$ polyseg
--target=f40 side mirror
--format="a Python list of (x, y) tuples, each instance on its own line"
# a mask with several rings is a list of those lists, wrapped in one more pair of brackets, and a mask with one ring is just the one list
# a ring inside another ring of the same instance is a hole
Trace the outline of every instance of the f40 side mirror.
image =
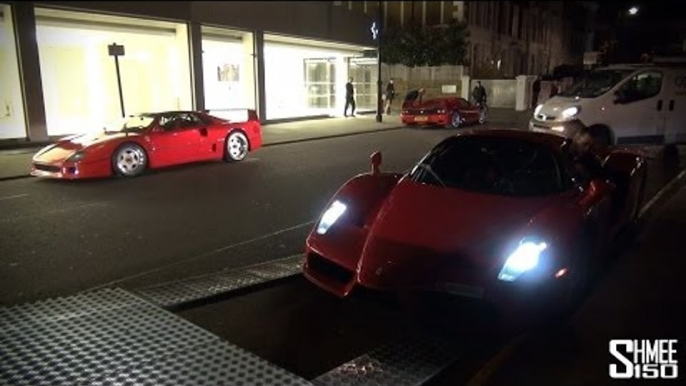
[(380, 172), (380, 166), (382, 163), (382, 153), (379, 151), (377, 151), (372, 154), (370, 158), (371, 160), (372, 170), (372, 174), (377, 176)]

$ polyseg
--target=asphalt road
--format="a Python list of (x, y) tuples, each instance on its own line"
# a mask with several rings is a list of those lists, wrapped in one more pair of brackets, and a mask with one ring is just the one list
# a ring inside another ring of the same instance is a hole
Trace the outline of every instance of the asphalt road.
[[(302, 251), (304, 239), (317, 215), (333, 192), (349, 177), (369, 169), (369, 153), (380, 149), (384, 154), (383, 169), (405, 170), (436, 143), (453, 132), (442, 130), (422, 131), (409, 129), (274, 146), (260, 150), (241, 164), (208, 163), (157, 171), (133, 180), (116, 179), (70, 183), (32, 179), (0, 182), (0, 303), (9, 304), (74, 293), (81, 290), (113, 284), (131, 289), (293, 255)], [(456, 364), (431, 382), (432, 386), (460, 384), (474, 377), (512, 339), (483, 327), (486, 318), (469, 302), (447, 309), (432, 309), (430, 314), (417, 314), (375, 298), (359, 297), (343, 302), (317, 289), (298, 276), (255, 289), (234, 293), (177, 311), (181, 316), (254, 353), (305, 378), (310, 379), (384, 343), (421, 333), (440, 334), (465, 353)], [(656, 217), (640, 240), (617, 252), (619, 263), (611, 265), (582, 309), (570, 321), (575, 331), (563, 328), (532, 333), (481, 383), (508, 384), (512, 379), (549, 384), (560, 380), (554, 376), (563, 372), (570, 384), (590, 379), (603, 381), (607, 336), (619, 333), (638, 338), (661, 333), (677, 334), (684, 325), (683, 303), (675, 296), (684, 262), (677, 251), (681, 241), (675, 229), (683, 229), (686, 207), (683, 199), (669, 207), (668, 217)], [(651, 159), (647, 197), (652, 197), (671, 176)], [(635, 302), (627, 295), (642, 292)], [(594, 376), (582, 377), (588, 371)]]
[(0, 182), (0, 304), (10, 304), (67, 294), (111, 283), (127, 286), (141, 286), (292, 255), (303, 250), (305, 237), (313, 221), (329, 198), (342, 183), (355, 174), (369, 170), (369, 154), (378, 149), (384, 153), (383, 169), (403, 170), (408, 168), (441, 139), (453, 134), (446, 130), (418, 130), (406, 129), (282, 145), (261, 149), (239, 164), (210, 163), (185, 166), (152, 172), (139, 178), (68, 182), (34, 179), (36, 178)]

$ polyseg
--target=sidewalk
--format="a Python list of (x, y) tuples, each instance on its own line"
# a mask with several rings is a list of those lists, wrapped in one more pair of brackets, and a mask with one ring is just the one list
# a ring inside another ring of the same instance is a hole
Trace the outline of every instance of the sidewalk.
[[(613, 339), (678, 339), (676, 359), (683, 365), (686, 318), (686, 299), (683, 295), (685, 290), (683, 275), (686, 264), (684, 257), (683, 232), (686, 227), (686, 187), (681, 180), (679, 190), (665, 202), (665, 206), (657, 210), (653, 219), (646, 224), (646, 229), (634, 247), (610, 268), (607, 276), (601, 279), (596, 289), (570, 321), (555, 333), (537, 334), (531, 339), (527, 339), (495, 373), (493, 378), (485, 384), (490, 386), (511, 384), (548, 385), (552, 384), (563, 385), (627, 385), (630, 380), (612, 380), (609, 375), (610, 363), (620, 364), (608, 352), (609, 342)], [(675, 384), (679, 383), (651, 379), (647, 384)], [(683, 370), (680, 369), (679, 377), (683, 385)], [(619, 369), (624, 373), (625, 367), (620, 365)], [(628, 384), (642, 384), (639, 380)]]
[[(269, 146), (302, 141), (367, 133), (402, 128), (399, 115), (384, 116), (382, 123), (377, 123), (375, 114), (366, 114), (351, 118), (344, 118), (340, 117), (282, 123), (264, 124), (263, 129), (263, 146)], [(41, 147), (24, 147), (26, 148), (0, 151), (0, 180), (24, 177), (28, 175), (32, 157)], [(498, 127), (526, 128), (531, 111), (518, 112), (511, 109), (505, 109), (491, 108), (489, 115), (489, 124)]]

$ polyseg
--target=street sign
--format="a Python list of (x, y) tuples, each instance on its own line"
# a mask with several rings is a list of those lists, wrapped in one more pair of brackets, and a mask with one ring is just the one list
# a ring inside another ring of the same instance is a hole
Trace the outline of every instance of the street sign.
[(379, 31), (377, 26), (376, 22), (373, 22), (372, 26), (371, 26), (370, 30), (372, 33), (373, 40), (377, 40)]
[(124, 46), (122, 45), (117, 45), (116, 43), (112, 43), (114, 44), (108, 45), (108, 48), (109, 56), (124, 56), (125, 54)]
[(125, 117), (125, 109), (123, 95), (121, 80), (120, 68), (119, 63), (119, 56), (124, 56), (125, 52), (123, 45), (119, 45), (115, 43), (110, 44), (112, 45), (108, 45), (108, 49), (109, 55), (114, 57), (116, 72), (120, 103), (121, 112), (123, 117)]

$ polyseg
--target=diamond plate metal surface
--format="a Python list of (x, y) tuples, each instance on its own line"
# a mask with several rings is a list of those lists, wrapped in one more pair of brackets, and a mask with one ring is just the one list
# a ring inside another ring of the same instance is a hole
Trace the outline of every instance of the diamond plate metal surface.
[(68, 297), (0, 309), (0, 384), (23, 385), (223, 385), (233, 384), (252, 385), (310, 385), (306, 381), (259, 358), (170, 313), (120, 289), (107, 289)]
[(286, 258), (275, 260), (234, 270), (217, 273), (188, 279), (181, 281), (154, 286), (136, 290), (138, 294), (156, 304), (167, 308), (177, 306), (186, 303), (203, 299), (220, 294), (299, 274), (302, 272), (302, 264), (303, 258), (300, 254)]
[(444, 340), (425, 336), (415, 336), (382, 346), (334, 369), (316, 378), (311, 382), (318, 386), (400, 386), (421, 385), (458, 358), (459, 353)]

